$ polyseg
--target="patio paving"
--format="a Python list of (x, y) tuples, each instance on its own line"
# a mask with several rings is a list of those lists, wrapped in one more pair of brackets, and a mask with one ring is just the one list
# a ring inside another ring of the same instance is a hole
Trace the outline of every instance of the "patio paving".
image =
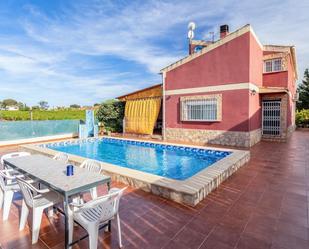
[[(287, 143), (262, 142), (251, 149), (251, 161), (245, 166), (241, 168), (203, 201), (194, 208), (184, 206), (134, 188), (129, 188), (121, 200), (120, 214), (122, 221), (122, 232), (124, 248), (164, 248), (168, 249), (199, 248), (227, 249), (236, 248), (240, 249), (247, 248), (296, 249), (309, 248), (309, 132), (296, 131)], [(55, 215), (54, 219), (43, 218), (38, 244), (32, 246), (28, 225), (23, 232), (18, 232), (19, 215), (21, 207), (20, 196), (16, 195), (14, 203), (11, 209), (9, 220), (3, 223), (1, 210), (0, 213), (0, 244), (2, 248), (14, 249), (19, 248), (53, 249), (64, 248), (64, 221), (62, 215)], [(118, 248), (116, 228), (113, 223), (112, 233), (100, 231), (100, 246), (104, 248)], [(72, 248), (88, 248), (88, 239), (87, 239)], [(0, 148), (0, 155), (17, 149), (14, 147)], [(81, 228), (76, 227), (74, 233), (80, 235), (85, 233)], [(103, 194), (107, 190), (102, 187), (99, 191)], [(124, 186), (115, 182), (113, 185), (119, 187)]]

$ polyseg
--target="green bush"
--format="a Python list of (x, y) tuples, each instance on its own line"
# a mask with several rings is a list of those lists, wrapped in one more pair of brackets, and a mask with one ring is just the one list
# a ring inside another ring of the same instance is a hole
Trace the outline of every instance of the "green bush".
[(304, 109), (300, 111), (297, 111), (296, 114), (296, 125), (299, 127), (309, 127), (309, 109)]
[(98, 121), (103, 123), (106, 130), (106, 131), (117, 132), (122, 132), (122, 125), (124, 114), (124, 110), (125, 104), (126, 103), (115, 100), (110, 100), (103, 102), (100, 106), (96, 114)]

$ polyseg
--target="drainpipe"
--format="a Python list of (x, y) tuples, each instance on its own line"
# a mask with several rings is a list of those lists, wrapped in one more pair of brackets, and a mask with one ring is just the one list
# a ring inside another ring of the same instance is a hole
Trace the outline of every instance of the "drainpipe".
[(163, 72), (162, 75), (162, 89), (163, 87), (162, 91), (163, 99), (162, 116), (162, 135), (164, 141), (166, 139), (165, 130), (165, 126), (166, 128), (165, 123), (165, 82), (166, 72)]

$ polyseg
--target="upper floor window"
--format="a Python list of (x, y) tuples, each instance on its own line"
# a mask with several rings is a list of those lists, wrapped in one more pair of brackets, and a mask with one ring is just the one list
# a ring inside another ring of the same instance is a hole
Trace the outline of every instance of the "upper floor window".
[(275, 72), (282, 71), (282, 59), (280, 58), (275, 58), (277, 59), (273, 59), (264, 61), (264, 72), (266, 73), (271, 72)]
[(181, 100), (181, 120), (184, 121), (220, 121), (221, 119), (221, 95), (206, 95), (204, 96), (196, 96), (182, 97)]

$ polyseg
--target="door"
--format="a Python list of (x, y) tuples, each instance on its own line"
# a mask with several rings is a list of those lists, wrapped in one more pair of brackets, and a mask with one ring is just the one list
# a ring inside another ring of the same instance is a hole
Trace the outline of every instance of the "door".
[(281, 100), (263, 100), (262, 103), (262, 134), (265, 135), (276, 136), (280, 136), (281, 134), (281, 128), (280, 130), (281, 124), (280, 120), (281, 112)]

